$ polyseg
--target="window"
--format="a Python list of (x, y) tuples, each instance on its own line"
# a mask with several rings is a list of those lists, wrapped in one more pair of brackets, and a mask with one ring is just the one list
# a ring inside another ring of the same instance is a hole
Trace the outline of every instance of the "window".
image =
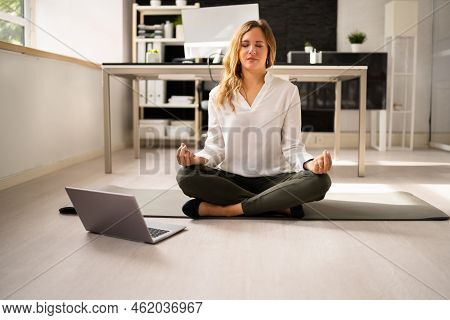
[(28, 24), (25, 18), (27, 15), (27, 0), (0, 0), (0, 41), (3, 41), (19, 45), (25, 45), (27, 41)]

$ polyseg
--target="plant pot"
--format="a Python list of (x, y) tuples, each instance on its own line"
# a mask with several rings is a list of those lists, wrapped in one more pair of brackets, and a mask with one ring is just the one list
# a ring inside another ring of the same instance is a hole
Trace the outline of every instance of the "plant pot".
[(150, 3), (151, 6), (161, 6), (161, 0), (151, 0)]
[(146, 55), (146, 63), (161, 63), (161, 61), (160, 57), (161, 57), (159, 53), (153, 53), (147, 52)]
[(356, 53), (361, 52), (361, 48), (362, 44), (358, 43), (352, 43), (351, 45), (351, 49), (353, 53)]
[(311, 46), (306, 46), (305, 45), (304, 50), (306, 53), (310, 53), (313, 52), (313, 47)]

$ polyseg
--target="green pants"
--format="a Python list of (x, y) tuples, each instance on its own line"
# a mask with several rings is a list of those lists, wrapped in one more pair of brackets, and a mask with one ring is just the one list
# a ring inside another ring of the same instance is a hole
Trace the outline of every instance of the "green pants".
[(296, 173), (282, 173), (274, 176), (246, 177), (202, 165), (192, 165), (187, 167), (182, 167), (177, 174), (177, 181), (181, 189), (185, 195), (210, 203), (220, 205), (227, 205), (241, 203), (245, 215), (257, 215), (266, 212), (295, 207), (307, 202), (322, 200), (329, 189), (331, 185), (331, 178), (326, 174), (317, 175), (310, 171), (303, 171)]

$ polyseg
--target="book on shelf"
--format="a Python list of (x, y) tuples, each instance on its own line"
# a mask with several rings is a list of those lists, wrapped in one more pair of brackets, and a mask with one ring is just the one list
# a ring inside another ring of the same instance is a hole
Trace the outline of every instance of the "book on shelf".
[(166, 95), (166, 87), (164, 81), (165, 80), (155, 80), (155, 84), (156, 102), (158, 104), (163, 104), (165, 103)]
[(141, 105), (146, 104), (146, 95), (147, 97), (146, 88), (147, 90), (146, 81), (144, 80), (139, 80), (139, 104)]
[(161, 105), (165, 103), (166, 95), (166, 87), (163, 80), (147, 80), (147, 92), (148, 104), (157, 106)]

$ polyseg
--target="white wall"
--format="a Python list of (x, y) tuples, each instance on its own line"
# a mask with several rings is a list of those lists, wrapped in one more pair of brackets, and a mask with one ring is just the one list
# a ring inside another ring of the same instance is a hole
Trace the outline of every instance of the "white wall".
[(347, 0), (338, 0), (337, 29), (337, 51), (343, 52), (347, 51), (351, 51), (350, 44), (347, 38), (348, 34), (356, 30), (366, 33), (367, 37), (366, 41), (363, 45), (363, 50), (369, 52), (379, 49), (384, 43), (384, 4), (390, 2), (390, 0), (361, 0), (357, 1)]
[(38, 49), (57, 53), (91, 61), (100, 64), (104, 62), (117, 62), (128, 61), (131, 55), (129, 48), (131, 47), (130, 41), (131, 7), (132, 0), (36, 0), (32, 16), (35, 26), (32, 46)]
[[(384, 5), (391, 1), (385, 0), (361, 0), (357, 1), (349, 0), (338, 0), (337, 37), (337, 51), (350, 51), (350, 47), (348, 43), (347, 34), (357, 29), (367, 34), (367, 40), (363, 45), (363, 51), (368, 52), (377, 50), (383, 52), (387, 50), (384, 47)], [(432, 32), (432, 19), (431, 16), (419, 23), (418, 28), (417, 80), (416, 87), (416, 107), (415, 132), (428, 132), (429, 126), (428, 121), (430, 110), (431, 86), (431, 70), (432, 54), (431, 50)], [(357, 131), (357, 127), (358, 111), (345, 111), (342, 120), (342, 131)], [(418, 11), (419, 21), (432, 12), (432, 0), (418, 0)], [(394, 131), (399, 131), (400, 127), (394, 127)]]
[[(102, 73), (100, 69), (95, 69), (72, 63), (14, 53), (0, 50), (0, 180), (23, 172), (84, 155), (99, 154), (103, 149), (103, 126)], [(129, 61), (131, 54), (130, 26), (131, 20), (131, 1), (123, 0), (108, 1), (104, 0), (89, 1), (85, 0), (36, 0), (34, 10), (35, 23), (82, 54), (86, 59), (97, 63)], [(112, 139), (113, 146), (130, 145), (132, 128), (131, 117), (131, 95), (130, 82), (124, 79), (118, 80), (112, 79), (111, 84), (111, 101), (113, 134)], [(35, 34), (35, 47), (42, 50), (72, 56), (83, 59), (72, 50), (62, 45), (38, 28)]]
[[(72, 157), (89, 154), (102, 150), (103, 142), (102, 76), (100, 70), (71, 63), (36, 57), (0, 50), (0, 94), (1, 98), (0, 123), (0, 179), (28, 170), (51, 164)], [(117, 94), (117, 88), (123, 85), (113, 80), (112, 87), (115, 92), (112, 98), (113, 142), (115, 146), (130, 143), (131, 120), (130, 112), (123, 106), (128, 104), (128, 96)]]

